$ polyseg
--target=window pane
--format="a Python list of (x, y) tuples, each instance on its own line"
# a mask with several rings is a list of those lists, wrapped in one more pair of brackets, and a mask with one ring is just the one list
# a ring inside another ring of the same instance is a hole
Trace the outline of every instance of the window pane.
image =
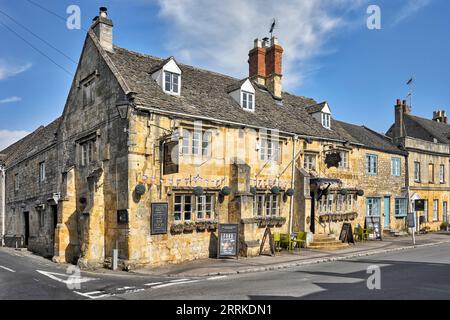
[(184, 154), (190, 154), (190, 131), (183, 129), (183, 135), (182, 152)]
[(207, 131), (203, 134), (202, 149), (202, 154), (205, 156), (209, 156), (210, 154), (210, 148), (211, 136), (211, 132)]
[(243, 108), (245, 108), (246, 110), (247, 106), (247, 93), (243, 93), (242, 95), (243, 101)]
[(252, 94), (248, 94), (248, 109), (253, 110), (253, 96)]
[(176, 74), (172, 74), (172, 90), (174, 93), (178, 93), (179, 87), (178, 89), (179, 85), (178, 84), (179, 80), (179, 76)]
[(169, 72), (164, 72), (165, 78), (165, 91), (171, 91), (171, 81), (172, 81), (171, 77), (171, 73)]

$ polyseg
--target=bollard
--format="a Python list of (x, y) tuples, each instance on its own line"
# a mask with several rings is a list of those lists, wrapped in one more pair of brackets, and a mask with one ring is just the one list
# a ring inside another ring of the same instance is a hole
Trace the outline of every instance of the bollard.
[(112, 262), (112, 270), (117, 270), (118, 266), (118, 249), (113, 249)]

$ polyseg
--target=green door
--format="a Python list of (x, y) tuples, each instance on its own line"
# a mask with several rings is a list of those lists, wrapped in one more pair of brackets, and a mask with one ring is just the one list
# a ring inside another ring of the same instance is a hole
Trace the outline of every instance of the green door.
[(384, 227), (385, 229), (389, 229), (390, 227), (390, 197), (384, 197)]

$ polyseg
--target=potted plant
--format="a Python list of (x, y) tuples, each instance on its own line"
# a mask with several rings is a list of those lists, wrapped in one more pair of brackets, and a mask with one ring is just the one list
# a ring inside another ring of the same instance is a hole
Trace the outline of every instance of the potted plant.
[(203, 220), (200, 220), (196, 222), (196, 230), (199, 231), (205, 231), (205, 230), (207, 226), (207, 222)]
[(176, 222), (172, 224), (170, 229), (171, 233), (176, 234), (182, 233), (184, 230), (184, 223), (180, 222)]
[(187, 232), (193, 232), (196, 226), (195, 222), (191, 221), (185, 221), (184, 224), (184, 230), (182, 231)]
[(447, 231), (447, 229), (449, 225), (449, 223), (447, 222), (442, 222), (441, 226), (440, 227), (441, 230), (446, 231)]
[(274, 227), (276, 223), (276, 217), (268, 217), (267, 226), (270, 227)]
[(280, 216), (276, 217), (276, 225), (277, 227), (281, 227), (286, 221), (286, 217), (283, 217)]
[(217, 230), (218, 223), (217, 220), (212, 220), (214, 221), (208, 221), (206, 224), (206, 228), (207, 226), (208, 231), (213, 231)]

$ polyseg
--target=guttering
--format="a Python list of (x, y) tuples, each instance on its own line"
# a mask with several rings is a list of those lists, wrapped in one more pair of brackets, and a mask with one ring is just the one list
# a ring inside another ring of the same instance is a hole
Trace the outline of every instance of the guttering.
[[(144, 106), (134, 104), (135, 108), (139, 110), (149, 111), (157, 114), (168, 115), (173, 115), (181, 117), (192, 118), (225, 124), (232, 125), (240, 127), (246, 127), (256, 129), (266, 129), (270, 130), (270, 128), (266, 128), (242, 123), (218, 119), (209, 117), (193, 115), (170, 111), (157, 109), (158, 108)], [(338, 142), (343, 143), (347, 141), (337, 139), (317, 137), (317, 136), (302, 135), (290, 132), (283, 131), (276, 129), (281, 133), (293, 137), (297, 136), (299, 138), (305, 139), (310, 138), (316, 140)], [(354, 143), (352, 142), (353, 145), (364, 146), (363, 144)]]
[(5, 226), (5, 217), (6, 211), (5, 213), (6, 205), (5, 207), (6, 200), (5, 198), (6, 194), (5, 187), (6, 185), (5, 180), (6, 178), (5, 169), (1, 164), (0, 167), (0, 193), (1, 200), (0, 204), (1, 218), (1, 244), (2, 248), (4, 246)]

